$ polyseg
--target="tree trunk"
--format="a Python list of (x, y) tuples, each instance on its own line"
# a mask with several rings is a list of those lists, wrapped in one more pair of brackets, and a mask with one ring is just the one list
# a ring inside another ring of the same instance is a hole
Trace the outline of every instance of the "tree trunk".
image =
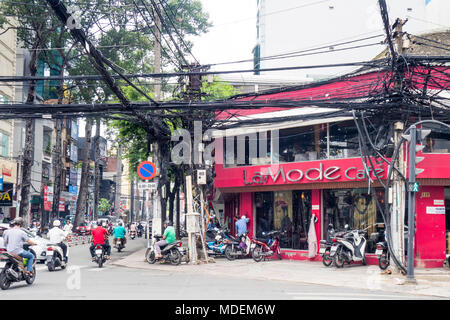
[(90, 161), (91, 138), (92, 132), (92, 123), (90, 119), (87, 119), (86, 123), (85, 132), (85, 141), (83, 153), (83, 157), (81, 179), (79, 193), (77, 201), (76, 213), (74, 221), (74, 228), (80, 225), (83, 221), (84, 216), (86, 208), (88, 191), (89, 191)]
[(94, 208), (93, 213), (94, 219), (98, 218), (99, 193), (100, 183), (100, 172), (99, 168), (100, 154), (99, 146), (100, 128), (100, 119), (97, 119), (96, 124), (96, 133), (94, 141), (94, 155), (95, 159), (94, 182)]
[[(25, 143), (23, 153), (22, 165), (21, 194), (19, 213), (19, 217), (25, 218), (25, 226), (27, 226), (29, 222), (30, 187), (31, 185), (31, 174), (33, 162), (34, 136), (33, 132), (34, 126), (34, 120), (27, 118), (25, 128)], [(36, 37), (32, 52), (30, 62), (29, 61), (30, 76), (32, 77), (36, 76), (37, 70), (37, 56), (38, 50), (36, 50), (40, 44), (40, 37)], [(31, 81), (30, 84), (26, 102), (28, 104), (33, 104), (35, 99), (36, 87), (36, 81)], [(38, 29), (38, 34), (41, 32)]]
[[(57, 218), (58, 218), (59, 208), (59, 201), (61, 193), (62, 176), (62, 165), (63, 167), (61, 156), (62, 158), (62, 139), (61, 135), (62, 127), (62, 123), (63, 119), (56, 119), (56, 136), (55, 151), (53, 155), (54, 184), (53, 193), (53, 198), (52, 209), (50, 218), (50, 222)], [(58, 103), (62, 103), (59, 100), (58, 98)]]

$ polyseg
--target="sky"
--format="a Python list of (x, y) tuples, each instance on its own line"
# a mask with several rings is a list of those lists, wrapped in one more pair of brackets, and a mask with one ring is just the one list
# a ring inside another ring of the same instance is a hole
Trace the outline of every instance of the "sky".
[[(209, 21), (213, 23), (213, 27), (210, 28), (209, 32), (198, 37), (193, 37), (189, 39), (194, 42), (193, 52), (194, 56), (198, 59), (201, 64), (208, 64), (249, 59), (253, 59), (252, 51), (256, 43), (256, 24), (257, 4), (256, 0), (200, 0), (203, 6), (204, 11), (209, 14)], [(252, 61), (246, 64), (217, 66), (215, 69), (220, 70), (230, 70), (238, 68), (252, 68)]]

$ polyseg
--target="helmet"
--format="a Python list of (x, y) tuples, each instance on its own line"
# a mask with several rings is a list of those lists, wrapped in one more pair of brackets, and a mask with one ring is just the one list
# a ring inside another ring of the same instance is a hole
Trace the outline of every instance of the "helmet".
[(97, 224), (96, 222), (97, 226), (101, 226), (102, 224), (102, 220), (98, 219), (100, 220), (97, 220)]
[(242, 215), (241, 218), (242, 219), (246, 219), (247, 218), (246, 215)]
[(172, 221), (168, 220), (165, 220), (164, 224), (168, 224), (166, 225), (171, 226), (173, 225)]
[(61, 224), (62, 223), (58, 220), (56, 220), (53, 222), (53, 226), (55, 227), (59, 227)]
[(24, 222), (24, 219), (22, 217), (18, 217), (13, 220), (14, 225), (16, 225), (23, 226)]

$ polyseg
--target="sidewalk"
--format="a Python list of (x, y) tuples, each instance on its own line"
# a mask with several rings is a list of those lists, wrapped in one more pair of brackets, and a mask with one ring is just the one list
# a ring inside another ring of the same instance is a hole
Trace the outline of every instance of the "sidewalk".
[(215, 263), (192, 265), (184, 263), (178, 266), (156, 263), (152, 265), (147, 263), (144, 257), (146, 249), (145, 248), (113, 263), (114, 265), (139, 269), (189, 273), (201, 273), (205, 274), (237, 277), (250, 279), (284, 281), (333, 286), (373, 290), (380, 290), (407, 294), (422, 295), (450, 298), (450, 270), (442, 269), (415, 269), (417, 284), (402, 284), (405, 278), (400, 274), (382, 274), (378, 266), (345, 265), (341, 270), (333, 267), (327, 268), (320, 262), (287, 260), (255, 262), (251, 259), (239, 259), (231, 261), (221, 257), (215, 258)]

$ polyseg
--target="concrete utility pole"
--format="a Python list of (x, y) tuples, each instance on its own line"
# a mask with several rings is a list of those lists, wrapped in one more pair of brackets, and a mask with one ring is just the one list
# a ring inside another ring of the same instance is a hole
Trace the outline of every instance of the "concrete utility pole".
[[(399, 173), (394, 170), (393, 172), (392, 199), (391, 232), (393, 248), (394, 253), (400, 260), (403, 265), (405, 263), (404, 246), (404, 231), (405, 197), (405, 185)], [(396, 148), (400, 142), (404, 128), (404, 124), (401, 122), (396, 122), (394, 125), (394, 141)], [(405, 177), (404, 154), (402, 146), (399, 151), (399, 155), (394, 165)], [(393, 261), (391, 261), (391, 266), (395, 265)]]
[(121, 185), (121, 176), (122, 172), (121, 155), (122, 150), (121, 148), (121, 144), (118, 145), (117, 158), (117, 171), (115, 179), (116, 184), (115, 201), (114, 207), (115, 209), (115, 216), (120, 219), (120, 205)]
[[(404, 237), (406, 200), (406, 188), (405, 183), (398, 172), (394, 170), (393, 175), (393, 188), (392, 186), (393, 197), (391, 223), (392, 230), (391, 230), (393, 249), (395, 254), (403, 265), (405, 264), (405, 241)], [(395, 27), (395, 42), (398, 55), (399, 54), (403, 54), (404, 50), (403, 41), (403, 32), (402, 28), (404, 23), (401, 19), (397, 19), (394, 25)], [(404, 148), (400, 146), (398, 158), (394, 164), (394, 165), (405, 178), (406, 176), (406, 168)], [(395, 147), (397, 147), (401, 140), (401, 135), (404, 129), (404, 122), (396, 122), (394, 125), (394, 137)], [(400, 91), (402, 86), (402, 81), (403, 75), (397, 74), (396, 77), (395, 87)], [(398, 71), (401, 73), (402, 69)], [(393, 262), (391, 266), (395, 265)]]

